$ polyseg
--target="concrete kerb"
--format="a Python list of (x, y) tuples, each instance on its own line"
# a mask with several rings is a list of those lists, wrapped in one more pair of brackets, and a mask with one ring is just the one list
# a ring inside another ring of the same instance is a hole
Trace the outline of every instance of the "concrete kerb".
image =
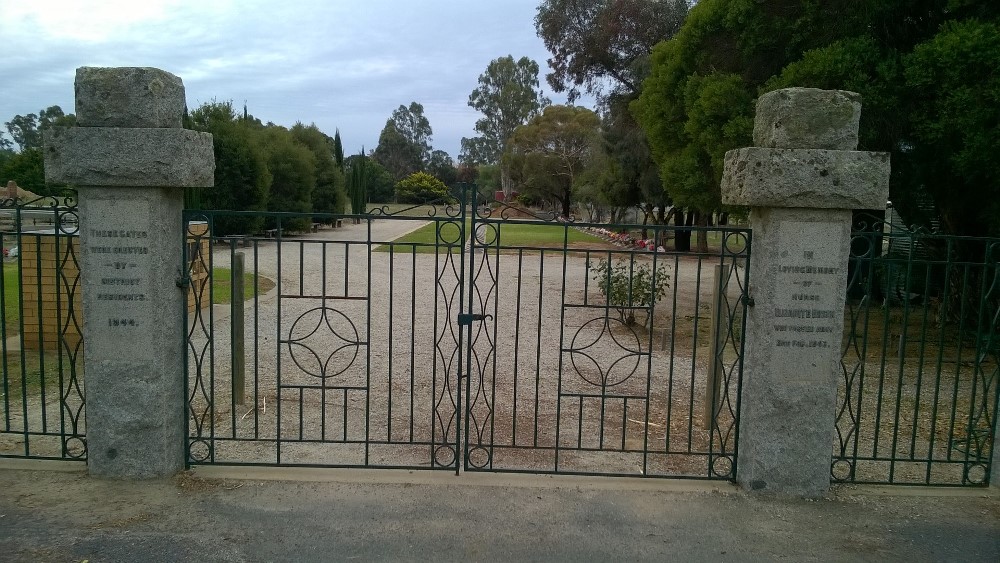
[[(254, 466), (217, 466), (194, 466), (186, 472), (194, 478), (210, 481), (327, 483), (335, 484), (388, 485), (415, 485), (475, 487), (502, 487), (602, 491), (641, 491), (675, 493), (710, 493), (728, 495), (742, 495), (747, 494), (731, 482), (690, 479), (654, 479), (642, 478), (511, 473), (464, 473), (458, 476), (448, 471), (425, 471), (382, 469), (341, 469), (298, 467)], [(841, 484), (832, 486), (826, 497), (835, 498), (864, 496), (879, 497), (984, 498), (1000, 500), (1000, 490), (994, 487), (975, 488), (886, 485)], [(12, 458), (0, 458), (0, 471), (32, 471), (77, 474), (81, 477), (103, 478), (87, 475), (86, 462), (76, 461)], [(783, 497), (773, 493), (753, 493), (756, 498)]]

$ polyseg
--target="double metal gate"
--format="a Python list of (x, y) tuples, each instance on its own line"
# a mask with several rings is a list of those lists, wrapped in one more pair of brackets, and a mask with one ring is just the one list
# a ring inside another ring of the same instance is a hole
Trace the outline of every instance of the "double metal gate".
[[(506, 205), (478, 206), (467, 200), (464, 204), (379, 207), (359, 217), (186, 211), (190, 296), (186, 337), (189, 402), (189, 464), (219, 463), (660, 476), (730, 479), (735, 477), (744, 302), (751, 233), (739, 228), (702, 229), (709, 252), (677, 254), (658, 245), (668, 238), (692, 234), (661, 226), (645, 229), (649, 241), (634, 241), (644, 228), (569, 221)], [(246, 290), (245, 300), (229, 296)]]

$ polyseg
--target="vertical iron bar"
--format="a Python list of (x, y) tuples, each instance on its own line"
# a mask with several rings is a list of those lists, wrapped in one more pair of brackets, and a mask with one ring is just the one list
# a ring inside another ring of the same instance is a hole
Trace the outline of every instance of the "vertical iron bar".
[[(409, 442), (414, 441), (415, 407), (415, 350), (416, 316), (416, 302), (417, 298), (416, 283), (417, 262), (416, 258), (417, 254), (415, 244), (411, 248), (411, 281), (410, 318), (411, 322), (410, 333), (410, 379)], [(433, 400), (431, 409), (433, 412)]]
[(388, 355), (387, 360), (388, 368), (387, 429), (386, 439), (388, 443), (392, 443), (392, 403), (393, 383), (392, 378), (393, 356), (393, 317), (394, 275), (394, 251), (395, 245), (391, 242), (387, 244), (389, 252), (389, 277), (388, 300)]
[(524, 248), (518, 248), (518, 262), (516, 295), (515, 318), (515, 335), (513, 365), (513, 389), (512, 426), (511, 443), (512, 447), (517, 445), (518, 385), (519, 355), (521, 306), (523, 261)]
[(281, 464), (281, 453), (282, 434), (281, 430), (282, 418), (282, 394), (281, 361), (282, 315), (283, 283), (281, 274), (282, 270), (282, 241), (281, 216), (277, 214), (276, 251), (277, 272), (276, 337), (275, 341), (276, 351), (276, 400), (275, 413), (276, 419), (275, 430), (276, 464)]
[(366, 306), (366, 371), (365, 410), (365, 434), (364, 465), (368, 466), (370, 462), (371, 436), (371, 380), (372, 376), (371, 363), (371, 335), (372, 313), (371, 297), (372, 293), (372, 253), (373, 249), (372, 232), (372, 216), (368, 215), (366, 219), (367, 235), (367, 261), (366, 265), (367, 271), (366, 289), (367, 289), (365, 302)]

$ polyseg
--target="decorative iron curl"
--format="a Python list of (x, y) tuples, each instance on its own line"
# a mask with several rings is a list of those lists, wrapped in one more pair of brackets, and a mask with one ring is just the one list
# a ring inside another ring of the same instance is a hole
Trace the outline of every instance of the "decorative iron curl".
[(384, 217), (403, 216), (411, 211), (418, 210), (423, 211), (426, 207), (426, 212), (418, 215), (425, 215), (430, 218), (442, 217), (455, 218), (459, 217), (462, 212), (462, 206), (452, 198), (446, 199), (439, 199), (424, 203), (416, 204), (394, 211), (390, 211), (387, 204), (367, 210), (363, 215), (374, 217)]
[(475, 209), (475, 214), (477, 218), (487, 219), (498, 218), (502, 220), (516, 220), (515, 214), (522, 215), (527, 215), (531, 218), (544, 222), (559, 223), (575, 223), (575, 218), (562, 217), (554, 212), (543, 212), (539, 213), (525, 208), (515, 207), (510, 205), (505, 202), (497, 202), (498, 206), (496, 209), (488, 206), (480, 206)]

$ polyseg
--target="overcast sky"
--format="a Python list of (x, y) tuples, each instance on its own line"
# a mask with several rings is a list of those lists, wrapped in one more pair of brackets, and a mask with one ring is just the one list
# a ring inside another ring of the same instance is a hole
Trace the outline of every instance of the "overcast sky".
[(378, 135), (394, 108), (416, 101), (422, 104), (433, 129), (432, 145), (457, 159), (461, 138), (474, 136), (473, 125), (479, 114), (467, 106), (467, 98), (490, 61), (501, 56), (530, 57), (541, 65), (540, 83), (555, 104), (565, 99), (552, 93), (545, 82), (547, 52), (532, 23), (539, 0), (66, 0), (0, 0), (0, 122), (56, 104), (73, 113), (73, 79), (77, 66), (152, 66), (174, 73), (184, 80), (188, 106), (194, 108), (205, 102), (231, 100), (240, 108), (245, 100), (253, 116), (288, 127), (299, 121), (315, 124), (330, 136), (339, 127), (347, 154), (376, 146)]

